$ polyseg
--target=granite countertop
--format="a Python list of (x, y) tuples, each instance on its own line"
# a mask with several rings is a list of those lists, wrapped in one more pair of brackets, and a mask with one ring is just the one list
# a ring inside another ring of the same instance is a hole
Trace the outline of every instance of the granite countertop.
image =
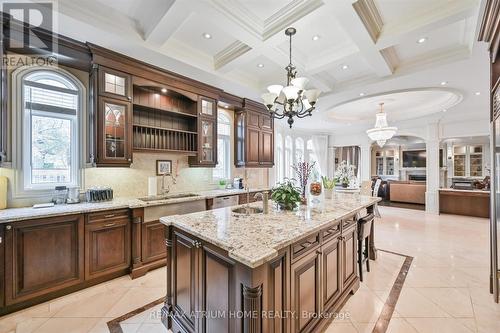
[[(190, 197), (180, 198), (165, 199), (146, 202), (135, 198), (116, 198), (111, 201), (90, 203), (84, 202), (73, 204), (56, 205), (52, 207), (42, 208), (25, 207), (19, 208), (11, 208), (0, 210), (0, 223), (6, 223), (23, 220), (37, 218), (65, 215), (94, 212), (113, 209), (128, 208), (138, 208), (172, 204), (199, 200), (203, 200), (222, 196), (235, 195), (246, 193), (244, 189), (231, 189), (223, 190), (217, 189), (213, 190), (190, 192), (182, 192), (185, 193), (194, 193), (199, 195)], [(250, 192), (263, 191), (269, 189), (257, 188), (255, 189), (250, 189)], [(176, 193), (168, 193), (171, 194), (178, 194)]]
[[(269, 214), (256, 214), (248, 215), (236, 214), (231, 211), (231, 207), (222, 208), (196, 213), (163, 217), (159, 220), (166, 225), (172, 225), (188, 233), (228, 251), (230, 257), (252, 268), (256, 267), (277, 256), (278, 251), (300, 239), (321, 229), (331, 222), (337, 221), (376, 203), (382, 199), (376, 197), (364, 196), (358, 194), (336, 193), (332, 200), (324, 200), (317, 207), (303, 206), (297, 211), (291, 212), (276, 211), (270, 202)], [(259, 206), (263, 203), (253, 203), (252, 206)]]
[(449, 192), (454, 192), (471, 193), (482, 193), (489, 194), (490, 192), (490, 190), (479, 190), (481, 189), (469, 190), (458, 189), (448, 188), (440, 188), (439, 191), (444, 191), (444, 192), (448, 191)]

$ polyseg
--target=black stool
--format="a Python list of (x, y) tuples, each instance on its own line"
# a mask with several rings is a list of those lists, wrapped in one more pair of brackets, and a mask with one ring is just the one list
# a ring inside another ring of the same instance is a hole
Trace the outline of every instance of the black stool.
[[(374, 219), (374, 214), (371, 214), (359, 219), (357, 223), (358, 223), (358, 263), (359, 267), (360, 281), (363, 281), (363, 264), (366, 260), (367, 271), (370, 272), (369, 259), (369, 248), (370, 236), (371, 230)], [(363, 251), (363, 241), (365, 244), (365, 248)]]

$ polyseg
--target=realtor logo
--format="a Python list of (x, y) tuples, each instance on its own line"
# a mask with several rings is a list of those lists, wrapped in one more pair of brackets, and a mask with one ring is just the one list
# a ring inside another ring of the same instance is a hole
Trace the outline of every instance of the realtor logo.
[(43, 39), (40, 30), (49, 31), (53, 31), (53, 4), (49, 2), (30, 3), (24, 2), (17, 2), (6, 2), (2, 4), (2, 11), (12, 17), (16, 21), (25, 23), (24, 25), (14, 26), (17, 23), (10, 20), (8, 26), (3, 28), (8, 30), (3, 32), (6, 36), (7, 48), (15, 52), (26, 54), (40, 53), (41, 50), (44, 53), (52, 53), (54, 49), (52, 34), (43, 33)]

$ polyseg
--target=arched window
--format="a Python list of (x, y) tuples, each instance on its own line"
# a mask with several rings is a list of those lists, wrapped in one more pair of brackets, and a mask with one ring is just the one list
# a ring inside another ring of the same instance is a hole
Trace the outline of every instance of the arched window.
[(286, 136), (285, 140), (285, 144), (284, 165), (284, 176), (287, 178), (293, 178), (293, 171), (291, 167), (293, 163), (292, 159), (293, 143), (292, 139), (290, 136)]
[(218, 163), (214, 169), (213, 177), (219, 179), (230, 179), (230, 167), (231, 163), (230, 158), (230, 147), (231, 125), (231, 121), (229, 116), (219, 110), (217, 119), (218, 121), (218, 125), (217, 129), (218, 135), (217, 149), (218, 157), (217, 159)]
[(297, 163), (301, 161), (305, 161), (304, 157), (304, 141), (302, 138), (298, 137), (295, 141), (295, 163)]
[(22, 158), (23, 190), (35, 190), (52, 189), (56, 186), (79, 186), (79, 175), (80, 157), (79, 150), (81, 146), (78, 120), (81, 116), (82, 87), (74, 77), (68, 73), (53, 69), (36, 69), (30, 70), (20, 77), (21, 90), (17, 92), (21, 95), (22, 141)]
[(282, 135), (278, 133), (276, 136), (276, 153), (275, 166), (276, 174), (275, 172), (277, 182), (282, 182), (284, 177), (283, 172), (284, 165), (283, 164), (283, 142)]

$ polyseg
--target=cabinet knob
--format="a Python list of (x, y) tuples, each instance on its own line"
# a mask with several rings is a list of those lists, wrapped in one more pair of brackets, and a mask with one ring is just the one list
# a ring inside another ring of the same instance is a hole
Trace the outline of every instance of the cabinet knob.
[(132, 162), (132, 159), (130, 158), (128, 158), (128, 162)]
[(133, 99), (131, 98), (133, 97), (129, 96), (127, 97), (129, 101)]
[(8, 225), (4, 228), (7, 230), (11, 230), (12, 226), (11, 228), (11, 225)]

